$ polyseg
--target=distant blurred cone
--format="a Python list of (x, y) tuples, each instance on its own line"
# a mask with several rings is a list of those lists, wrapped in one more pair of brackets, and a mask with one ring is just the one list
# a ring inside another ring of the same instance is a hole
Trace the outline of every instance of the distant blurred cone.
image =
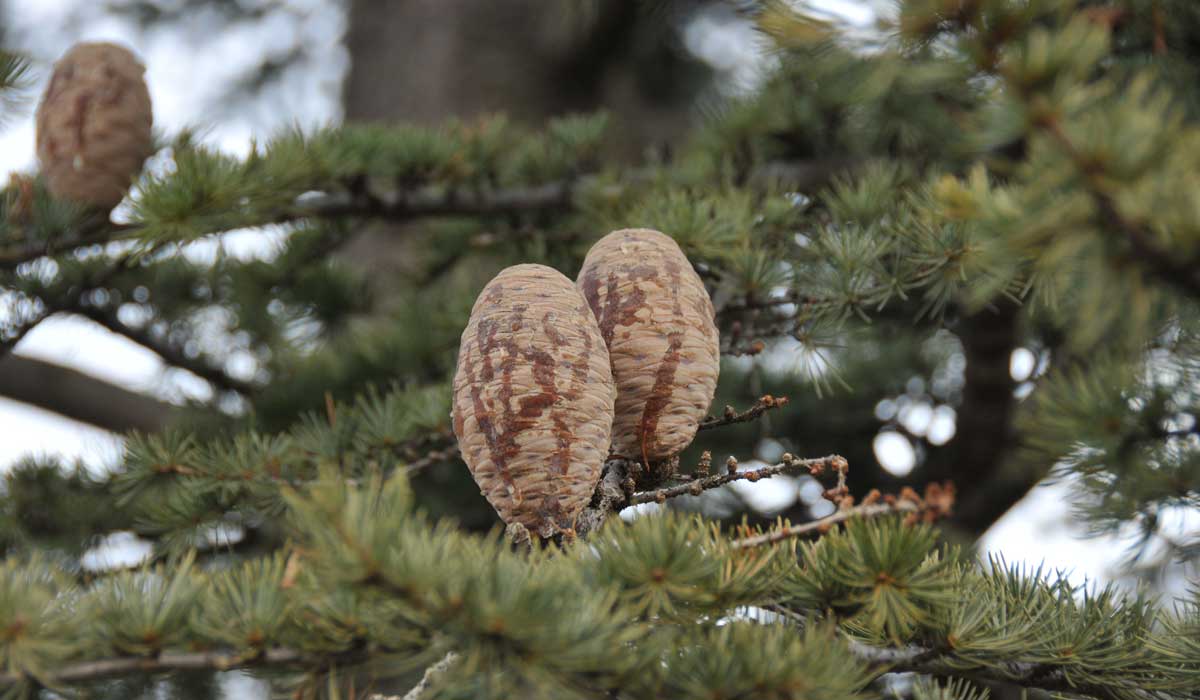
[(120, 202), (147, 158), (153, 153), (152, 110), (149, 93), (143, 78), (144, 67), (129, 50), (111, 43), (83, 43), (75, 46), (58, 61), (37, 113), (37, 151), (48, 190), (54, 197), (110, 211)]

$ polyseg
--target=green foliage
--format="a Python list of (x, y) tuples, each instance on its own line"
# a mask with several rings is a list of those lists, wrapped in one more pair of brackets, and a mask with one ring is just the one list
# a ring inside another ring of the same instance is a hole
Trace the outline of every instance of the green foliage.
[[(903, 433), (900, 404), (959, 408), (960, 437), (943, 448), (913, 433), (919, 462), (908, 482), (952, 476), (973, 486), (977, 500), (1021, 474), (1057, 471), (1078, 485), (1080, 511), (1097, 532), (1140, 527), (1144, 555), (1176, 512), (1200, 507), (1197, 449), (1200, 267), (1197, 6), (1186, 0), (904, 0), (893, 33), (868, 46), (786, 2), (764, 2), (750, 14), (771, 46), (773, 67), (756, 92), (729, 100), (672, 155), (633, 169), (612, 162), (605, 115), (570, 115), (533, 130), (499, 116), (427, 126), (371, 124), (288, 131), (255, 146), (246, 158), (215, 151), (190, 132), (176, 136), (112, 222), (50, 197), (37, 177), (14, 180), (0, 199), (0, 285), (11, 302), (0, 335), (9, 344), (50, 313), (77, 314), (128, 338), (212, 385), (171, 431), (129, 437), (121, 462), (102, 478), (31, 460), (10, 471), (0, 503), (0, 656), (8, 686), (110, 656), (128, 672), (233, 667), (292, 670), (301, 693), (337, 696), (359, 680), (407, 676), (443, 658), (428, 697), (715, 698), (863, 698), (887, 673), (914, 672), (916, 699), (984, 700), (978, 680), (1108, 700), (1193, 697), (1200, 680), (1198, 597), (1163, 602), (1068, 584), (1062, 576), (976, 560), (938, 545), (939, 531), (890, 519), (851, 522), (799, 547), (739, 548), (720, 524), (670, 513), (607, 525), (584, 542), (516, 551), (498, 535), (467, 534), (496, 522), (450, 451), (448, 402), (455, 347), (476, 292), (503, 265), (540, 261), (573, 275), (590, 243), (612, 228), (655, 227), (675, 237), (711, 290), (726, 352), (766, 356), (725, 362), (719, 403), (739, 405), (764, 393), (793, 396), (792, 412), (698, 440), (696, 449), (848, 455), (854, 493), (902, 481), (872, 472), (871, 442), (881, 427)], [(155, 566), (91, 578), (73, 560), (100, 535), (118, 528), (155, 538)], [(373, 266), (342, 259), (367, 225), (383, 221), (402, 263), (383, 286)], [(1036, 348), (1041, 362), (1018, 405), (1006, 370), (1014, 347)], [(252, 257), (227, 252), (230, 239), (270, 233), (276, 244)], [(19, 81), (22, 63), (0, 55), (0, 89)], [(1194, 560), (1195, 543), (1166, 539), (1172, 558)], [(1020, 305), (1008, 330), (987, 323)], [(136, 681), (107, 692), (144, 690)]]
[(834, 611), (848, 619), (864, 638), (901, 643), (910, 639), (919, 625), (926, 622), (932, 609), (945, 606), (958, 594), (952, 586), (954, 561), (929, 552), (937, 536), (927, 527), (901, 528), (882, 521), (857, 522), (804, 547), (800, 557), (801, 562), (786, 579), (787, 600), (800, 607)]
[[(599, 543), (516, 551), (495, 535), (470, 535), (422, 516), (405, 477), (371, 474), (354, 486), (328, 468), (306, 487), (286, 489), (292, 547), (230, 568), (196, 569), (189, 559), (106, 577), (81, 586), (45, 560), (9, 558), (0, 574), (0, 616), (8, 632), (1, 647), (9, 674), (48, 674), (92, 658), (169, 663), (197, 650), (220, 655), (221, 665), (254, 667), (278, 659), (305, 659), (307, 670), (293, 680), (315, 692), (354, 668), (385, 677), (455, 652), (433, 687), (438, 698), (517, 691), (538, 697), (736, 697), (748, 692), (767, 697), (840, 700), (863, 697), (870, 680), (896, 669), (1003, 679), (1104, 697), (1138, 697), (1139, 688), (1183, 698), (1200, 675), (1188, 630), (1197, 625), (1195, 606), (1186, 603), (1175, 617), (1161, 615), (1147, 600), (1123, 599), (1113, 591), (1083, 592), (1040, 572), (1029, 574), (994, 562), (982, 568), (937, 551), (928, 528), (887, 520), (857, 523), (828, 535), (797, 558), (786, 544), (762, 551), (731, 549), (712, 527), (693, 517), (664, 514), (606, 530)], [(835, 606), (796, 590), (862, 589), (860, 581), (915, 592), (922, 614), (895, 605), (884, 595), (847, 597)], [(638, 575), (665, 564), (657, 541), (706, 553), (666, 563), (663, 581)], [(907, 623), (904, 645), (924, 650), (907, 662), (902, 655), (879, 664), (901, 622)], [(772, 605), (780, 620), (761, 623), (745, 616), (745, 604)], [(940, 697), (967, 690), (954, 686), (923, 690)], [(67, 644), (62, 635), (73, 626), (88, 632)], [(817, 557), (840, 562), (827, 571), (812, 564)], [(661, 586), (663, 596), (647, 595), (647, 586)], [(708, 591), (714, 580), (720, 581), (720, 595)]]

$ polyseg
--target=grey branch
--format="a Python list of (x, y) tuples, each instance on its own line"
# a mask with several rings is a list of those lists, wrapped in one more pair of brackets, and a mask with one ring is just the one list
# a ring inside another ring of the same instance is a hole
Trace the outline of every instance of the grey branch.
[(791, 470), (806, 469), (811, 473), (820, 473), (830, 468), (838, 472), (841, 486), (847, 464), (845, 459), (836, 455), (812, 459), (798, 459), (786, 453), (780, 463), (754, 470), (736, 471), (736, 460), (730, 460), (731, 467), (728, 473), (696, 478), (674, 486), (635, 493), (631, 476), (640, 465), (619, 457), (610, 457), (605, 463), (600, 480), (589, 504), (577, 518), (575, 524), (575, 535), (582, 536), (599, 529), (611, 515), (631, 505), (652, 502), (662, 502), (670, 498), (686, 495), (695, 495), (737, 480), (758, 480)]
[(443, 658), (426, 669), (420, 682), (401, 698), (393, 697), (386, 697), (378, 695), (372, 697), (371, 700), (419, 700), (428, 690), (431, 685), (441, 676), (445, 674), (458, 658), (458, 654), (452, 651), (446, 654)]
[[(608, 186), (598, 176), (586, 175), (532, 186), (484, 190), (464, 187), (428, 186), (381, 196), (365, 192), (331, 192), (301, 196), (292, 205), (242, 222), (241, 227), (260, 226), (316, 218), (358, 217), (394, 221), (404, 221), (437, 216), (482, 216), (513, 213), (567, 210), (573, 205), (574, 193), (583, 188)], [(129, 238), (139, 226), (90, 221), (82, 224), (79, 231), (67, 233), (54, 240), (19, 244), (0, 249), (0, 269), (11, 269), (22, 263), (74, 249)], [(756, 171), (752, 180), (761, 185), (786, 184), (795, 189), (806, 190), (819, 186), (838, 174), (853, 168), (857, 161), (836, 159), (769, 163)], [(616, 190), (662, 177), (659, 171), (648, 169), (628, 172), (622, 181), (611, 185)]]
[(275, 666), (292, 666), (322, 659), (288, 648), (265, 649), (260, 653), (239, 655), (211, 652), (189, 653), (164, 653), (154, 657), (126, 657), (99, 659), (69, 665), (47, 674), (41, 674), (35, 678), (26, 674), (10, 672), (0, 674), (0, 687), (10, 687), (24, 681), (34, 680), (45, 685), (78, 683), (131, 674), (178, 671), (227, 670), (237, 668)]
[(1116, 688), (1096, 683), (1072, 683), (1055, 666), (1029, 663), (997, 666), (994, 670), (983, 668), (975, 670), (945, 663), (947, 655), (938, 650), (915, 647), (904, 649), (890, 649), (874, 647), (853, 641), (850, 648), (856, 656), (874, 666), (881, 667), (887, 672), (909, 672), (927, 675), (956, 677), (983, 684), (1000, 682), (1055, 693), (1064, 693), (1074, 696), (1088, 696), (1104, 700), (1119, 700), (1130, 697), (1130, 693), (1140, 693), (1137, 687)]
[(256, 388), (254, 384), (230, 376), (223, 369), (200, 359), (190, 357), (180, 349), (155, 337), (146, 328), (135, 328), (120, 321), (115, 312), (97, 307), (80, 305), (64, 306), (60, 309), (82, 316), (156, 353), (169, 365), (187, 370), (213, 384), (219, 390), (234, 391), (244, 394), (252, 393)]
[(816, 532), (821, 532), (837, 524), (856, 518), (867, 518), (898, 513), (914, 513), (919, 511), (919, 505), (909, 501), (898, 501), (892, 504), (880, 503), (857, 506), (838, 511), (823, 518), (796, 525), (773, 529), (761, 534), (737, 540), (732, 543), (732, 548), (743, 548), (760, 546), (770, 544)]
[(12, 354), (0, 359), (0, 395), (98, 427), (115, 432), (134, 430), (152, 432), (162, 429), (178, 411), (175, 406), (146, 395), (134, 392), (73, 369), (37, 359)]
[(662, 502), (667, 499), (685, 495), (700, 495), (703, 491), (719, 487), (731, 482), (741, 480), (756, 481), (789, 471), (803, 469), (819, 473), (827, 468), (838, 469), (838, 465), (845, 465), (846, 461), (843, 457), (836, 455), (810, 459), (797, 459), (786, 453), (780, 463), (758, 469), (743, 471), (734, 471), (737, 462), (728, 473), (699, 478), (671, 487), (636, 493), (630, 499), (630, 504), (637, 504), (653, 502)]
[(774, 397), (769, 394), (759, 398), (751, 408), (739, 413), (732, 406), (727, 406), (721, 418), (709, 417), (698, 424), (698, 430), (702, 431), (728, 425), (756, 420), (769, 410), (784, 407), (788, 402), (788, 397)]

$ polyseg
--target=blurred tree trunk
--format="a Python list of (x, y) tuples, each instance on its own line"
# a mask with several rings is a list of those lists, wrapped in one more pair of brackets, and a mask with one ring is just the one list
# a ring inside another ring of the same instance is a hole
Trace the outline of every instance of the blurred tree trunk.
[[(615, 0), (548, 3), (534, 0), (351, 0), (346, 44), (352, 60), (343, 95), (346, 122), (404, 120), (433, 126), (453, 117), (468, 119), (502, 112), (514, 120), (540, 127), (548, 118), (574, 112), (605, 110), (611, 117), (609, 152), (635, 159), (649, 146), (669, 143), (686, 131), (687, 116), (698, 92), (708, 83), (708, 69), (689, 57), (674, 39), (679, 18), (702, 3), (682, 2), (647, 13), (636, 0)], [(396, 281), (415, 278), (418, 257), (410, 252), (421, 249), (421, 225), (400, 226), (375, 223), (367, 226), (343, 250), (342, 256), (366, 272), (380, 311), (387, 311)]]
[(670, 141), (681, 132), (695, 93), (706, 83), (707, 71), (674, 42), (676, 21), (695, 3), (684, 3), (649, 14), (634, 0), (607, 0), (600, 2), (547, 3), (535, 0), (351, 0), (347, 43), (352, 65), (343, 89), (346, 121), (404, 120), (435, 125), (452, 116), (468, 118), (502, 111), (517, 120), (536, 124), (563, 113), (604, 109), (610, 112), (624, 153), (637, 156), (646, 145)]

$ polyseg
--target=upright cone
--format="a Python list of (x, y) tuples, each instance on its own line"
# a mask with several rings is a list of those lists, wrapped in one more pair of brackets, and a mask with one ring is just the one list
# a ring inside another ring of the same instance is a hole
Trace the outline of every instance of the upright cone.
[(612, 453), (632, 460), (656, 462), (678, 454), (693, 441), (700, 421), (705, 417), (714, 396), (719, 370), (719, 339), (712, 302), (704, 285), (675, 241), (662, 233), (647, 229), (627, 229), (612, 232), (593, 245), (586, 258), (577, 283), (594, 314), (609, 352), (618, 393), (612, 439)]
[(153, 150), (151, 101), (143, 76), (144, 68), (130, 51), (112, 43), (83, 43), (75, 46), (58, 61), (37, 113), (37, 153), (48, 189), (56, 197), (108, 211), (120, 202)]
[(615, 394), (608, 353), (589, 307), (570, 280), (549, 267), (526, 264), (508, 268), (487, 284), (477, 299), (462, 338), (454, 384), (453, 423), (463, 457), (483, 493), (507, 524), (518, 523), (544, 538), (573, 529), (576, 518), (589, 501), (598, 482), (609, 445)]

